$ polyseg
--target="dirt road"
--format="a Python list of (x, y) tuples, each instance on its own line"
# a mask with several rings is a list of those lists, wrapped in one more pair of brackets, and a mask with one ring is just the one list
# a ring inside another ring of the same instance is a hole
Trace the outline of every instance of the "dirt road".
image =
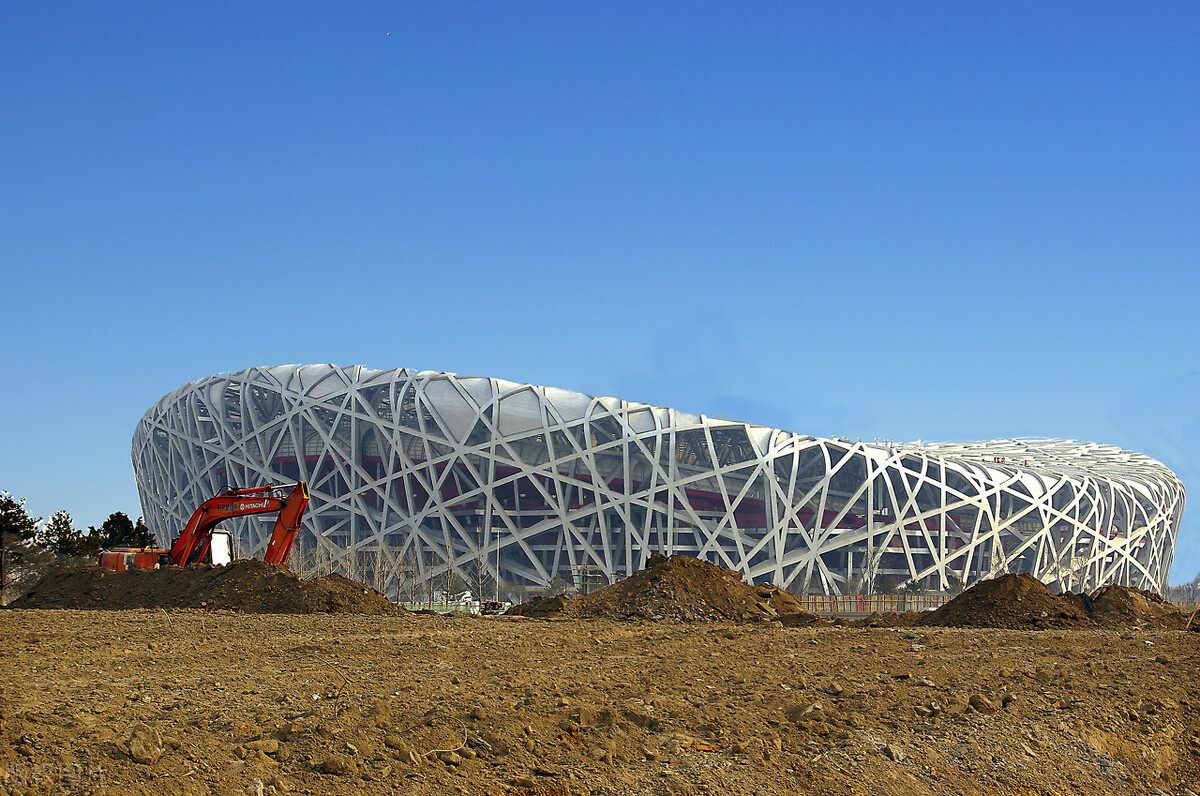
[(193, 610), (93, 611), (0, 611), (0, 767), (7, 793), (293, 793), (784, 794), (1143, 794), (1200, 792), (1199, 634), (1175, 631), (781, 627), (776, 623), (666, 623), (447, 616), (253, 615)]

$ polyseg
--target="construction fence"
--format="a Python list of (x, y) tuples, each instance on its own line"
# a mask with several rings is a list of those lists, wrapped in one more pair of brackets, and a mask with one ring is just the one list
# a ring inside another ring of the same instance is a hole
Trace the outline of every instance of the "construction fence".
[(901, 613), (909, 611), (923, 611), (937, 609), (953, 598), (951, 595), (937, 594), (913, 595), (896, 594), (882, 595), (869, 595), (860, 594), (839, 596), (825, 595), (814, 595), (796, 596), (805, 611), (822, 616), (864, 616), (876, 613)]

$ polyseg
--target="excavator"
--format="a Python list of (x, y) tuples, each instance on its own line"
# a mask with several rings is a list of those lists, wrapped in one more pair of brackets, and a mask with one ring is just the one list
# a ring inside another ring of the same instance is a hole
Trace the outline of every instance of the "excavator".
[[(141, 548), (118, 548), (102, 552), (99, 557), (100, 566), (110, 570), (153, 569), (169, 565), (184, 566), (197, 563), (228, 563), (230, 559), (229, 534), (214, 530), (221, 521), (240, 516), (278, 512), (278, 516), (264, 556), (266, 562), (282, 564), (287, 562), (310, 497), (307, 482), (278, 486), (273, 484), (249, 488), (228, 488), (226, 492), (204, 502), (193, 514), (184, 530), (169, 549)], [(214, 536), (220, 543), (214, 547)]]

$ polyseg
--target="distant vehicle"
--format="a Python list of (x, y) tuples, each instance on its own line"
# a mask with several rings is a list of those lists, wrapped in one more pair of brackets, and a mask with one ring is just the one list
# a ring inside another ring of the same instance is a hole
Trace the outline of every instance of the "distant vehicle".
[(504, 613), (510, 605), (509, 603), (497, 601), (484, 601), (481, 606), (481, 615), (499, 615)]

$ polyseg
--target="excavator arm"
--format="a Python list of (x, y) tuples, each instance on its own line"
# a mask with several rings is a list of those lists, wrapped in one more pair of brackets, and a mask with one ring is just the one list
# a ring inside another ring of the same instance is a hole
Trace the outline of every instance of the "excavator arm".
[(305, 511), (309, 500), (307, 482), (298, 482), (290, 494), (285, 497), (263, 558), (270, 563), (285, 564), (289, 557)]
[(234, 517), (273, 512), (279, 513), (264, 558), (271, 563), (286, 563), (290, 553), (309, 499), (308, 483), (302, 481), (295, 484), (280, 486), (272, 485), (241, 489), (229, 489), (226, 493), (210, 499), (199, 507), (169, 551), (170, 562), (180, 566), (204, 560), (211, 544), (213, 530), (221, 521)]

